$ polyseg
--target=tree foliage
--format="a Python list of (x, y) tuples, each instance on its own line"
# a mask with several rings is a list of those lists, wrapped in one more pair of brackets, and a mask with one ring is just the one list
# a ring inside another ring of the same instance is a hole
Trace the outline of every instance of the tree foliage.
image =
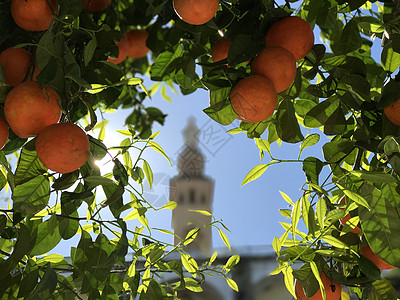
[[(153, 177), (150, 165), (142, 156), (144, 151), (155, 150), (168, 158), (156, 140), (157, 133), (152, 131), (154, 121), (163, 125), (166, 115), (157, 108), (144, 106), (144, 101), (160, 87), (163, 95), (166, 87), (178, 87), (184, 96), (202, 88), (210, 92), (210, 105), (203, 112), (217, 122), (227, 126), (237, 118), (228, 96), (230, 89), (241, 79), (251, 75), (251, 59), (264, 48), (264, 34), (275, 20), (292, 14), (298, 15), (311, 24), (323, 43), (316, 43), (310, 53), (297, 63), (297, 75), (292, 85), (278, 95), (278, 106), (273, 116), (256, 124), (241, 122), (240, 127), (228, 132), (245, 134), (256, 143), (262, 160), (270, 160), (255, 167), (244, 177), (243, 185), (259, 178), (272, 164), (300, 162), (305, 175), (302, 197), (295, 202), (282, 193), (291, 208), (280, 211), (289, 221), (281, 224), (286, 232), (272, 241), (280, 265), (272, 274), (283, 272), (288, 290), (293, 293), (293, 279), (299, 280), (309, 296), (319, 288), (318, 270), (322, 270), (334, 281), (347, 286), (362, 299), (395, 299), (390, 282), (381, 278), (379, 269), (358, 252), (366, 242), (378, 256), (394, 266), (400, 267), (399, 216), (400, 130), (383, 115), (383, 109), (398, 100), (400, 85), (396, 72), (400, 64), (400, 6), (397, 1), (291, 0), (281, 4), (271, 0), (222, 1), (215, 17), (204, 25), (190, 25), (177, 18), (171, 0), (115, 0), (103, 11), (92, 13), (84, 12), (81, 0), (58, 0), (59, 12), (45, 32), (27, 32), (15, 24), (10, 13), (10, 0), (0, 3), (0, 50), (10, 47), (23, 47), (31, 52), (40, 71), (37, 80), (41, 86), (50, 85), (60, 94), (64, 121), (81, 122), (88, 118), (85, 130), (101, 129), (97, 138), (90, 135), (90, 158), (80, 170), (61, 175), (47, 170), (37, 158), (34, 139), (28, 141), (10, 133), (9, 141), (0, 153), (0, 182), (3, 190), (10, 189), (12, 204), (0, 213), (0, 292), (4, 299), (23, 298), (42, 299), (51, 298), (68, 299), (87, 294), (91, 299), (116, 297), (120, 293), (140, 294), (140, 299), (163, 299), (183, 289), (199, 292), (206, 274), (214, 272), (226, 277), (227, 284), (237, 291), (237, 285), (227, 274), (239, 260), (232, 256), (223, 267), (214, 266), (215, 254), (201, 267), (183, 248), (198, 234), (196, 230), (175, 247), (152, 237), (151, 221), (146, 218), (146, 212), (174, 208), (175, 202), (155, 208), (143, 198), (143, 182), (146, 178), (150, 185)], [(105, 121), (98, 122), (97, 116), (106, 110), (123, 108), (132, 111), (126, 120), (125, 139), (116, 148), (118, 155), (112, 155), (103, 142)], [(149, 34), (147, 45), (151, 50), (148, 56), (138, 59), (129, 58), (117, 65), (107, 61), (108, 56), (118, 56), (117, 42), (131, 29), (145, 29)], [(271, 143), (299, 143), (299, 157), (289, 161), (276, 158), (270, 151)], [(214, 63), (210, 59), (211, 47), (222, 35), (232, 42), (227, 59)], [(46, 253), (76, 235), (80, 237), (78, 244), (71, 247), (70, 262), (60, 255)], [(94, 162), (108, 156), (115, 166), (110, 174), (102, 175)], [(303, 150), (309, 147), (321, 147), (323, 157), (304, 157)], [(0, 99), (2, 103), (10, 89), (0, 71)], [(178, 276), (175, 283), (162, 282), (164, 272), (173, 272)], [(218, 219), (208, 226), (215, 226), (228, 247), (229, 243)], [(173, 252), (180, 252), (180, 260), (164, 260)], [(133, 252), (132, 264), (126, 265), (125, 258), (128, 252)], [(343, 225), (338, 221), (349, 213), (352, 218)], [(17, 154), (16, 166), (9, 162), (10, 154)], [(362, 236), (351, 232), (356, 225), (362, 229)], [(346, 196), (346, 206), (340, 206), (339, 198)], [(138, 221), (134, 229), (127, 225), (130, 220)], [(293, 268), (298, 261), (303, 261), (301, 267)], [(171, 235), (166, 229), (155, 229)], [(33, 63), (28, 79), (33, 75)], [(301, 219), (306, 227), (298, 225)]]

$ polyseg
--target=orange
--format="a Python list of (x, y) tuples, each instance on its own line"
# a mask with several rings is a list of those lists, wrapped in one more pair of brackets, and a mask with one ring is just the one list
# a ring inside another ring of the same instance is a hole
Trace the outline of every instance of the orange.
[(0, 150), (4, 147), (8, 139), (9, 133), (9, 129), (8, 125), (3, 117), (0, 116)]
[(34, 63), (34, 68), (32, 76), (32, 80), (36, 81), (37, 76), (39, 75), (40, 71), (37, 64), (36, 59)]
[(188, 23), (194, 25), (199, 25), (204, 24), (211, 20), (214, 16), (218, 10), (219, 6), (219, 0), (173, 0), (173, 6), (175, 11), (179, 18)]
[(129, 42), (129, 49), (127, 54), (129, 57), (136, 58), (140, 58), (146, 56), (146, 55), (149, 50), (149, 49), (146, 44), (147, 39), (148, 37), (148, 33), (144, 30), (133, 30), (126, 33), (126, 37)]
[(115, 64), (119, 64), (125, 60), (126, 59), (130, 46), (129, 48), (129, 43), (128, 39), (124, 36), (117, 44), (119, 51), (118, 57), (116, 58), (108, 57), (108, 61), (113, 63)]
[(266, 47), (281, 47), (285, 48), (291, 52), (295, 57), (296, 61), (306, 56), (312, 48), (314, 43), (314, 36), (313, 31), (310, 25), (304, 20), (299, 17), (295, 16), (290, 16), (279, 20), (273, 23), (270, 27), (265, 37), (265, 41)]
[(256, 75), (260, 75), (270, 80), (273, 84), (275, 88), (278, 93), (283, 91), (287, 89), (292, 83), (296, 75), (296, 60), (292, 53), (284, 48), (280, 47), (271, 47), (263, 50), (256, 56), (252, 62), (252, 73)]
[(242, 119), (250, 123), (256, 123), (264, 120), (270, 117), (273, 113), (277, 104), (277, 93), (271, 81), (259, 75), (253, 75), (240, 80), (232, 89), (229, 94), (232, 106), (234, 110), (239, 116)]
[(384, 108), (384, 113), (386, 116), (392, 123), (397, 125), (400, 126), (400, 100), (398, 100), (393, 104)]
[[(22, 28), (29, 31), (42, 31), (48, 29), (52, 19), (52, 9), (56, 12), (58, 12), (58, 6), (56, 0), (12, 0), (11, 5), (11, 12), (14, 20), (17, 25)], [(50, 3), (51, 7), (47, 4)]]
[(36, 81), (26, 81), (13, 88), (6, 97), (4, 107), (4, 111), (7, 122), (16, 135), (20, 137), (25, 138), (37, 136), (40, 131), (49, 125), (58, 122), (61, 116), (61, 110), (58, 104), (59, 96), (55, 90), (49, 86), (45, 86), (45, 92)]
[[(346, 222), (350, 220), (351, 218), (350, 214), (347, 214), (344, 218), (339, 220), (341, 225), (343, 226), (347, 223)], [(356, 234), (360, 234), (361, 232), (360, 228), (357, 226), (350, 231)], [(340, 199), (339, 204), (344, 205), (346, 204), (345, 196), (344, 196)], [(340, 207), (341, 210), (343, 210), (346, 208), (344, 207)]]
[(22, 48), (13, 48), (11, 47), (6, 49), (0, 53), (0, 62), (4, 70), (5, 80), (6, 83), (15, 86), (22, 82), (25, 78), (32, 60), (30, 52)]
[(372, 250), (368, 244), (360, 249), (360, 253), (371, 261), (381, 270), (387, 270), (395, 268), (395, 267), (389, 264), (377, 256)]
[(78, 126), (72, 123), (57, 123), (49, 126), (42, 130), (39, 134), (36, 141), (36, 149), (39, 160), (43, 163), (44, 166), (53, 171), (63, 174), (73, 172), (82, 166), (88, 160), (90, 147), (88, 138), (85, 132)]
[(111, 0), (83, 0), (83, 10), (86, 11), (93, 12), (97, 12), (106, 9), (107, 5), (109, 5), (111, 4)]
[[(320, 272), (320, 276), (325, 289), (326, 299), (327, 300), (339, 300), (341, 296), (341, 285), (333, 282), (326, 276), (324, 272)], [(296, 280), (295, 283), (295, 289), (296, 299), (301, 300), (311, 299), (312, 300), (321, 300), (323, 299), (322, 294), (320, 288), (314, 295), (309, 298), (307, 298), (302, 287), (300, 283)]]
[(227, 58), (228, 56), (229, 49), (232, 44), (232, 42), (228, 41), (223, 37), (217, 41), (212, 47), (212, 60), (213, 62), (217, 62)]

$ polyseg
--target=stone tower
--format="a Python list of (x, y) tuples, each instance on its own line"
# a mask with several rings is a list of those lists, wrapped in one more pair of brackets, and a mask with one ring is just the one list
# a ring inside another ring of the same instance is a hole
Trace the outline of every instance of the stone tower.
[[(188, 232), (198, 226), (200, 230), (195, 240), (187, 246), (188, 249), (208, 252), (212, 246), (212, 239), (211, 226), (204, 227), (204, 225), (211, 223), (211, 217), (189, 210), (200, 210), (212, 212), (212, 203), (214, 184), (213, 180), (204, 175), (204, 169), (205, 159), (199, 148), (199, 140), (198, 136), (200, 132), (193, 117), (188, 120), (187, 125), (183, 132), (185, 143), (178, 157), (178, 175), (170, 179), (170, 201), (177, 201), (177, 206), (172, 213), (172, 227), (175, 234), (184, 239)], [(174, 236), (174, 245), (178, 244), (181, 240)]]

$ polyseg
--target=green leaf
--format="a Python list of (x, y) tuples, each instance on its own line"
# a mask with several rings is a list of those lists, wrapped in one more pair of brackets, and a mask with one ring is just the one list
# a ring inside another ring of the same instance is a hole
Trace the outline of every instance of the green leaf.
[(317, 205), (317, 219), (320, 226), (320, 228), (324, 228), (324, 220), (327, 210), (326, 202), (325, 201), (324, 197), (322, 197), (318, 200)]
[(365, 170), (361, 171), (355, 170), (350, 172), (352, 176), (353, 175), (356, 176), (364, 180), (374, 183), (393, 183), (398, 181), (390, 174), (380, 172), (376, 172), (366, 171)]
[(153, 64), (150, 70), (151, 79), (157, 81), (164, 81), (170, 79), (170, 73), (174, 72), (180, 66), (177, 62), (178, 58), (182, 56), (183, 52), (183, 49), (180, 43), (176, 45), (174, 52), (164, 51), (155, 59)]
[(297, 226), (300, 219), (301, 213), (301, 201), (299, 200), (300, 201), (296, 201), (293, 207), (292, 212), (291, 218), (292, 220), (292, 231), (293, 239), (295, 239)]
[(24, 298), (28, 297), (35, 288), (38, 282), (39, 275), (39, 271), (38, 266), (32, 259), (29, 259), (25, 267), (24, 274), (23, 278), (20, 284), (18, 294), (18, 298)]
[(95, 36), (93, 35), (91, 40), (85, 45), (84, 50), (84, 63), (86, 67), (92, 59), (97, 46), (97, 41)]
[(304, 118), (304, 123), (306, 127), (313, 128), (317, 128), (323, 126), (328, 119), (330, 115), (334, 112), (339, 105), (340, 103), (339, 98), (335, 96), (331, 96), (333, 97), (330, 97), (326, 100), (321, 102), (309, 110), (306, 114)]
[(294, 204), (290, 197), (288, 195), (281, 191), (279, 191), (281, 195), (287, 203), (288, 203), (293, 206)]
[(222, 230), (218, 228), (218, 231), (221, 238), (224, 243), (228, 248), (230, 251), (231, 249), (231, 247), (228, 239), (226, 235)]
[(134, 219), (137, 219), (141, 217), (145, 216), (147, 209), (146, 207), (138, 207), (138, 208), (129, 213), (123, 220), (126, 221)]
[(91, 190), (95, 187), (101, 185), (115, 185), (115, 182), (112, 180), (106, 177), (93, 175), (94, 176), (89, 176), (84, 179), (86, 184), (88, 184), (88, 190)]
[(28, 228), (21, 222), (18, 232), (18, 238), (14, 246), (14, 250), (13, 250), (11, 255), (5, 261), (3, 260), (1, 265), (0, 280), (3, 280), (3, 278), (10, 274), (11, 271), (19, 264), (21, 259), (26, 255), (27, 255), (32, 247), (32, 243), (30, 233)]
[(303, 196), (302, 199), (302, 217), (304, 222), (308, 229), (310, 234), (313, 236), (315, 236), (315, 217), (313, 207), (312, 209), (311, 205), (306, 196)]
[(232, 255), (227, 261), (223, 268), (227, 270), (231, 270), (234, 266), (238, 264), (240, 260), (240, 256), (238, 255)]
[(142, 83), (143, 83), (143, 79), (135, 77), (131, 77), (133, 78), (129, 78), (127, 81), (127, 84), (130, 85), (138, 85)]
[(150, 189), (152, 189), (153, 181), (153, 173), (150, 166), (146, 160), (143, 160), (143, 170), (146, 177), (149, 183)]
[(338, 106), (336, 110), (329, 116), (325, 123), (324, 127), (324, 131), (325, 135), (338, 135), (346, 131), (347, 125), (346, 119), (342, 110), (341, 106)]
[(349, 190), (342, 186), (338, 184), (337, 185), (343, 192), (346, 196), (361, 206), (363, 206), (368, 209), (369, 209), (369, 205), (365, 198), (358, 194), (353, 191)]
[(289, 266), (285, 267), (287, 268), (282, 269), (282, 273), (284, 274), (284, 279), (285, 285), (287, 289), (292, 295), (292, 296), (296, 298), (295, 292), (294, 289), (294, 282), (293, 269)]
[(381, 55), (381, 60), (382, 66), (384, 70), (389, 72), (392, 73), (396, 71), (400, 64), (400, 53), (394, 51), (392, 45), (392, 43), (387, 43), (383, 48)]
[(340, 36), (340, 38), (337, 42), (333, 43), (332, 48), (335, 54), (345, 54), (354, 51), (358, 49), (362, 46), (362, 40), (358, 27), (357, 22), (355, 19), (351, 19), (345, 26)]
[(96, 94), (101, 92), (107, 88), (108, 88), (108, 85), (98, 84), (91, 84), (91, 88), (86, 90), (85, 92), (89, 93), (90, 94)]
[(15, 187), (12, 196), (13, 201), (14, 199), (14, 209), (18, 212), (29, 215), (32, 215), (42, 210), (47, 204), (50, 197), (50, 184), (48, 178), (42, 175), (40, 175), (28, 181)]
[(225, 87), (227, 88), (223, 88), (215, 90), (211, 90), (210, 93), (210, 106), (216, 111), (218, 111), (223, 108), (224, 105), (228, 97), (229, 93), (231, 89), (230, 87)]
[(370, 83), (362, 76), (358, 74), (348, 74), (350, 75), (343, 76), (340, 80), (340, 82), (349, 86), (351, 90), (355, 92), (365, 100), (370, 102), (371, 96), (370, 90), (371, 88)]
[(25, 145), (21, 151), (20, 157), (19, 157), (14, 179), (16, 185), (22, 184), (39, 175), (41, 175), (47, 171), (47, 168), (43, 166), (38, 157), (34, 147), (36, 142), (32, 141)]
[(227, 102), (224, 102), (222, 107), (217, 110), (212, 106), (209, 107), (204, 109), (203, 112), (205, 113), (211, 118), (217, 122), (223, 125), (227, 125), (231, 124), (234, 120), (236, 120), (238, 115), (236, 113), (233, 109), (230, 101), (225, 101)]
[(374, 288), (370, 295), (369, 294), (368, 300), (393, 300), (398, 299), (396, 290), (394, 288), (389, 280), (385, 278), (380, 279), (382, 280), (377, 280), (372, 283), (374, 287)]
[(50, 267), (49, 263), (48, 266), (44, 275), (41, 279), (35, 290), (27, 297), (27, 300), (40, 299), (40, 298), (39, 294), (47, 290), (50, 291), (47, 293), (51, 294), (55, 289), (57, 285), (57, 275), (55, 271)]
[(311, 261), (310, 264), (311, 269), (314, 276), (317, 280), (319, 284), (323, 300), (327, 299), (326, 298), (326, 293), (324, 284), (321, 279), (320, 274), (320, 272), (315, 262), (313, 261)]
[(170, 160), (160, 145), (153, 141), (149, 141), (148, 143), (148, 147), (149, 146), (155, 150), (160, 153), (167, 159), (171, 166), (172, 166), (172, 164)]
[(319, 176), (323, 168), (324, 164), (322, 161), (315, 157), (306, 157), (308, 158), (304, 159), (302, 168), (306, 175), (308, 181), (314, 184), (318, 185), (319, 183)]
[(279, 238), (275, 237), (274, 238), (274, 239), (272, 243), (273, 248), (277, 254), (280, 252), (281, 248), (281, 243)]
[(63, 256), (59, 254), (49, 254), (37, 260), (37, 265), (43, 265), (49, 262), (52, 263), (56, 264), (61, 262), (64, 261), (65, 261)]
[(53, 249), (61, 240), (61, 236), (59, 232), (57, 218), (54, 214), (50, 219), (38, 225), (35, 243), (33, 248), (30, 253), (30, 255), (35, 256), (44, 254)]
[(164, 206), (163, 204), (162, 209), (174, 209), (177, 205), (178, 204), (174, 201), (171, 201), (167, 202)]
[(400, 197), (396, 190), (396, 184), (392, 183), (383, 186), (381, 190), (369, 185), (364, 187), (363, 193), (368, 201), (370, 208), (360, 207), (358, 210), (362, 228), (367, 241), (374, 253), (383, 260), (394, 266), (400, 267), (400, 241), (398, 238), (398, 233), (400, 229)]
[(184, 242), (183, 243), (185, 246), (191, 243), (196, 237), (200, 229), (199, 228), (195, 228), (191, 230), (190, 230), (184, 239)]
[(318, 143), (320, 139), (320, 135), (318, 134), (313, 134), (306, 136), (302, 143), (301, 142), (299, 156), (298, 156), (299, 158), (303, 150), (314, 145)]
[(348, 245), (336, 238), (332, 236), (326, 235), (324, 235), (323, 238), (326, 242), (335, 247), (342, 249), (348, 249), (349, 247)]
[(185, 288), (193, 292), (199, 293), (203, 291), (202, 287), (201, 287), (197, 281), (192, 278), (184, 278), (185, 286)]
[(234, 291), (239, 292), (239, 289), (237, 283), (232, 279), (227, 277), (226, 280), (227, 283)]
[(212, 213), (209, 212), (205, 210), (188, 210), (190, 211), (199, 213), (206, 216), (212, 216)]
[(261, 164), (253, 168), (245, 177), (241, 185), (242, 186), (256, 179), (262, 175), (267, 169), (269, 166), (275, 164), (273, 163), (270, 163), (266, 164)]
[(198, 266), (196, 261), (189, 254), (181, 253), (181, 261), (184, 268), (195, 277), (196, 274), (198, 270)]
[(218, 254), (219, 253), (215, 252), (214, 253), (211, 257), (208, 264), (210, 267), (215, 260), (216, 260)]
[(302, 141), (304, 138), (301, 132), (301, 130), (295, 114), (295, 111), (293, 103), (291, 100), (285, 98), (279, 105), (276, 112), (277, 128), (277, 134), (283, 141), (291, 143), (296, 143)]

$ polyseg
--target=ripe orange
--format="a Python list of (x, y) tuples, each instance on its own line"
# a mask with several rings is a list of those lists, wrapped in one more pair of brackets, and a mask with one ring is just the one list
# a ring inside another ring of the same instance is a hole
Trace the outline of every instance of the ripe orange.
[[(350, 214), (347, 214), (344, 218), (339, 220), (341, 225), (344, 226), (351, 218)], [(356, 234), (360, 234), (361, 232), (360, 228), (357, 226), (350, 231)], [(344, 205), (346, 204), (345, 196), (344, 196), (340, 199), (339, 204)], [(343, 210), (346, 208), (344, 207), (340, 207), (341, 210)]]
[(22, 82), (25, 78), (27, 74), (29, 67), (31, 63), (31, 54), (26, 50), (22, 48), (13, 48), (11, 47), (6, 49), (0, 53), (0, 62), (4, 70), (5, 79), (6, 83), (15, 86)]
[(360, 253), (371, 261), (381, 270), (387, 270), (395, 268), (395, 267), (386, 262), (377, 256), (372, 250), (368, 244), (360, 249)]
[[(22, 28), (29, 31), (42, 31), (48, 29), (52, 19), (52, 9), (58, 14), (58, 5), (56, 0), (12, 0), (11, 5), (11, 12), (14, 20), (17, 25)], [(48, 2), (50, 3), (51, 7), (49, 7)]]
[(233, 87), (229, 94), (232, 106), (235, 112), (245, 121), (251, 123), (256, 123), (264, 120), (270, 117), (273, 113), (277, 104), (277, 93), (271, 81), (259, 75), (252, 75), (241, 80)]
[(49, 126), (42, 130), (39, 134), (36, 141), (36, 150), (40, 161), (49, 169), (62, 174), (73, 172), (82, 166), (88, 160), (90, 147), (88, 138), (85, 132), (78, 126), (72, 123), (57, 123)]
[(233, 43), (229, 41), (223, 37), (217, 41), (212, 47), (212, 60), (213, 62), (217, 62), (227, 58), (228, 56), (229, 49), (232, 44)]
[[(325, 274), (324, 272), (320, 272), (320, 276), (325, 289), (326, 296), (326, 300), (339, 300), (341, 296), (341, 285), (331, 281)], [(295, 283), (295, 289), (296, 299), (301, 300), (311, 299), (312, 300), (321, 300), (323, 299), (322, 294), (320, 288), (313, 296), (309, 298), (307, 298), (302, 287), (300, 283), (296, 280)], [(333, 286), (330, 285), (333, 284)]]
[(291, 52), (295, 57), (296, 61), (306, 56), (312, 48), (314, 43), (314, 36), (313, 31), (310, 25), (304, 20), (299, 17), (295, 16), (290, 16), (279, 20), (273, 23), (270, 27), (265, 37), (265, 41), (266, 47), (281, 47), (285, 48)]
[(9, 129), (8, 125), (3, 117), (0, 116), (0, 150), (4, 147), (8, 139), (9, 133)]
[(13, 88), (6, 97), (4, 107), (4, 111), (7, 122), (16, 135), (20, 137), (25, 138), (37, 136), (40, 131), (49, 125), (58, 122), (61, 116), (61, 110), (57, 102), (60, 97), (54, 89), (49, 86), (45, 87), (45, 93), (36, 81), (26, 81)]
[(86, 11), (93, 12), (97, 12), (106, 9), (107, 5), (109, 5), (111, 4), (111, 0), (83, 0), (83, 10)]
[(384, 113), (386, 116), (392, 123), (397, 125), (400, 126), (400, 99), (393, 104), (384, 108)]
[(119, 51), (118, 57), (116, 58), (108, 57), (108, 61), (113, 63), (115, 64), (119, 64), (125, 60), (128, 54), (128, 52), (130, 48), (128, 39), (124, 36), (117, 44)]
[(176, 13), (179, 17), (181, 19), (187, 23), (194, 25), (200, 25), (206, 23), (212, 19), (218, 10), (219, 6), (219, 0), (173, 0), (173, 6)]
[(34, 63), (34, 68), (32, 76), (32, 80), (36, 81), (37, 76), (39, 75), (40, 71), (37, 64), (36, 59)]
[(280, 47), (271, 47), (263, 50), (256, 56), (252, 62), (252, 73), (256, 75), (260, 75), (270, 80), (273, 84), (275, 88), (278, 93), (283, 91), (287, 89), (292, 83), (296, 75), (296, 60), (292, 53), (284, 48)]
[(129, 49), (127, 54), (129, 57), (136, 58), (140, 58), (146, 56), (146, 55), (149, 50), (150, 49), (146, 46), (146, 42), (148, 37), (148, 33), (144, 30), (133, 30), (126, 33), (126, 37), (129, 42)]

